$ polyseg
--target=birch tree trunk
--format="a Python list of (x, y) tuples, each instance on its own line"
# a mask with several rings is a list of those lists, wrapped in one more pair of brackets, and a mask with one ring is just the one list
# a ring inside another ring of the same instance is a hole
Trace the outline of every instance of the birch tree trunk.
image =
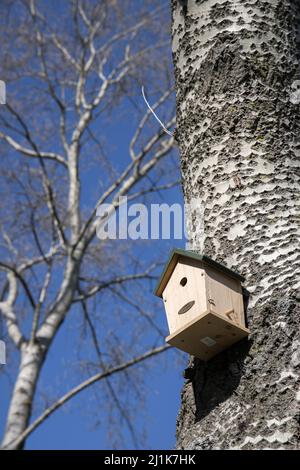
[(187, 381), (184, 387), (177, 431), (178, 448), (238, 449), (299, 448), (300, 384), (300, 318), (297, 303), (299, 299), (299, 211), (300, 94), (299, 43), (300, 3), (296, 0), (258, 0), (246, 1), (200, 0), (172, 0), (173, 29), (172, 34), (177, 97), (177, 138), (179, 142), (185, 200), (200, 199), (204, 212), (203, 220), (193, 221), (192, 246), (245, 275), (250, 297), (247, 315), (251, 334), (249, 342), (241, 343), (221, 354), (205, 365), (199, 361), (191, 359), (186, 375)]
[[(60, 326), (69, 310), (76, 285), (76, 276), (78, 272), (78, 263), (71, 258), (67, 264), (63, 283), (57, 299), (46, 320), (37, 331), (35, 341), (24, 341), (20, 348), (20, 364), (17, 377), (11, 399), (6, 423), (6, 427), (2, 444), (2, 448), (17, 449), (23, 449), (25, 442), (14, 444), (14, 442), (26, 429), (30, 420), (37, 382), (41, 372), (43, 364), (49, 350), (51, 344)], [(80, 257), (82, 254), (79, 248), (79, 255), (75, 250), (72, 258)]]
[(7, 446), (11, 449), (19, 449), (23, 448), (24, 443), (22, 443), (16, 447), (9, 445), (27, 428), (31, 414), (31, 410), (37, 382), (43, 361), (44, 355), (42, 348), (38, 345), (24, 344), (21, 349), (21, 359), (17, 378), (12, 396), (8, 413), (4, 438), (2, 444), (4, 448)]

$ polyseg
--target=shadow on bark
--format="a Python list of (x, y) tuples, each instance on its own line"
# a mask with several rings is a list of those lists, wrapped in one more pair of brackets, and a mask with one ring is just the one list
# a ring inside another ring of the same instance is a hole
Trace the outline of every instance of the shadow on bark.
[[(194, 358), (192, 365), (184, 373), (185, 378), (191, 381), (193, 389), (195, 408), (195, 423), (202, 419), (221, 403), (227, 399), (233, 394), (237, 394), (237, 389), (244, 371), (244, 362), (252, 345), (252, 340), (245, 339), (226, 350), (220, 353), (208, 362), (204, 362), (199, 359)], [(247, 313), (249, 298), (249, 292), (243, 288), (243, 296), (246, 325), (248, 328)]]
[(221, 403), (227, 399), (233, 394), (235, 394), (244, 371), (244, 361), (248, 354), (251, 347), (251, 341), (245, 339), (215, 357), (206, 363), (196, 358), (194, 360), (193, 366), (191, 370), (193, 377), (192, 381), (195, 407), (195, 422), (198, 422), (208, 414)]

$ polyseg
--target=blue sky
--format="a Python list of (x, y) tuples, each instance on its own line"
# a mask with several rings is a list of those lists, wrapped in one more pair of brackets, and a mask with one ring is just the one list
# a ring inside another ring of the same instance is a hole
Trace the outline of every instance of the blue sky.
[[(118, 378), (111, 380), (124, 404), (128, 404), (135, 431), (139, 438), (145, 433), (145, 439), (141, 439), (140, 448), (169, 449), (174, 448), (176, 419), (180, 403), (180, 392), (183, 384), (182, 371), (188, 357), (176, 351), (169, 351), (152, 359), (144, 366), (137, 366), (123, 392), (122, 385)], [(108, 449), (115, 448), (114, 430), (119, 426), (119, 415), (113, 410), (109, 412), (103, 391), (105, 384), (101, 382), (80, 394), (67, 405), (55, 413), (30, 436), (26, 444), (26, 449)], [(90, 361), (94, 359), (91, 345), (82, 333), (82, 318), (80, 312), (74, 309), (56, 338), (48, 356), (39, 381), (38, 398), (33, 411), (33, 416), (38, 416), (45, 406), (62, 395), (88, 375), (85, 371), (82, 375), (78, 368), (82, 361), (86, 359)], [(138, 88), (136, 93), (128, 99), (124, 99), (114, 112), (112, 122), (97, 120), (93, 126), (93, 132), (105, 142), (111, 143), (109, 150), (109, 159), (117, 169), (123, 168), (127, 155), (124, 151), (135, 129), (137, 118), (133, 113), (132, 98), (138, 110), (145, 111), (145, 104)], [(158, 259), (161, 263), (166, 262), (172, 248), (179, 247), (184, 248), (184, 240), (174, 240), (171, 235), (171, 240), (154, 240), (131, 242), (129, 248), (132, 254), (146, 266)], [(143, 305), (147, 307), (159, 328), (167, 335), (168, 331), (162, 302), (154, 297), (155, 280), (136, 287), (142, 296)], [(0, 410), (0, 429), (3, 429), (10, 394), (18, 358), (15, 353), (8, 356), (11, 363), (3, 367), (0, 376), (1, 405)], [(82, 206), (88, 207), (100, 191), (105, 179), (102, 168), (84, 168)], [(130, 314), (125, 308), (121, 300), (114, 300), (111, 310), (119, 312), (118, 320), (114, 325), (124, 342), (122, 347), (126, 347), (126, 337), (130, 332), (131, 324), (125, 314)], [(153, 193), (144, 201), (148, 207), (152, 203), (183, 203), (181, 188), (179, 186), (159, 193)], [(146, 326), (141, 337), (141, 344), (136, 344), (136, 349), (141, 352), (149, 348), (153, 343), (157, 346), (163, 342), (162, 338), (156, 335)], [(27, 79), (19, 84), (13, 81), (7, 84), (7, 95), (13, 95), (23, 99), (27, 89), (31, 89), (34, 83)], [(166, 174), (162, 176), (160, 184), (164, 184), (173, 171), (173, 179), (179, 179), (179, 164), (178, 151), (174, 149), (172, 160), (169, 160)], [(127, 428), (123, 424), (122, 439), (119, 448), (135, 448), (132, 438)], [(163, 120), (174, 105), (174, 94), (164, 108), (158, 111)], [(129, 271), (136, 269), (129, 253), (126, 259), (127, 245), (124, 244), (124, 261)], [(146, 85), (149, 98), (152, 103), (157, 95), (151, 88), (151, 74), (149, 70), (149, 81)], [(112, 299), (108, 298), (98, 304), (95, 311), (104, 309), (106, 313)], [(98, 324), (100, 342), (107, 334), (107, 323), (104, 329)], [(40, 123), (43, 129), (43, 119), (53, 118), (51, 110), (47, 116), (39, 115)], [(165, 59), (170, 61), (171, 47), (164, 49)], [(131, 396), (131, 386), (140, 392), (140, 398)], [(158, 124), (153, 118), (149, 130), (158, 128)], [(53, 2), (51, 12), (60, 7), (61, 3)], [(128, 289), (128, 295), (136, 296), (136, 291)], [(119, 248), (122, 242), (115, 240)], [(159, 276), (162, 267), (155, 272)], [(7, 160), (7, 165), (11, 165), (11, 160)], [(145, 187), (143, 181), (139, 188)], [(164, 0), (167, 7), (169, 0)], [(110, 430), (108, 419), (112, 425)], [(100, 318), (96, 315), (95, 322)], [(20, 164), (15, 160), (15, 165)]]
[[(171, 351), (149, 360), (150, 371), (144, 387), (146, 400), (141, 410), (137, 409), (137, 415), (134, 419), (134, 426), (146, 428), (146, 447), (150, 449), (172, 449), (175, 445), (175, 438), (176, 418), (179, 410), (181, 389), (183, 384), (182, 372), (187, 361), (187, 355)], [(95, 428), (91, 415), (95, 414), (101, 416), (101, 409), (93, 399), (93, 388), (104, 387), (104, 383), (99, 383), (76, 397), (67, 405), (56, 412), (28, 438), (26, 449), (110, 449), (106, 433), (106, 423), (100, 424)], [(71, 322), (58, 335), (43, 370), (41, 381), (48, 388), (52, 383), (54, 390), (61, 389), (62, 394), (69, 389), (64, 382), (64, 366), (74, 362), (73, 343), (76, 339)], [(153, 251), (161, 252), (165, 262), (172, 247), (184, 247), (184, 243), (177, 240), (163, 241), (158, 239), (150, 242), (145, 252), (145, 256)], [(10, 390), (9, 384), (10, 380), (7, 376), (0, 374), (1, 405), (0, 410), (0, 428), (3, 429)], [(164, 197), (166, 202), (173, 203), (182, 203), (180, 188), (170, 190)], [(158, 304), (160, 320), (159, 324), (167, 336), (168, 330), (162, 301), (158, 300)], [(125, 431), (125, 438), (121, 448), (134, 448), (128, 432)], [(152, 302), (152, 289), (145, 290), (145, 302)], [(73, 384), (78, 382), (77, 373)]]

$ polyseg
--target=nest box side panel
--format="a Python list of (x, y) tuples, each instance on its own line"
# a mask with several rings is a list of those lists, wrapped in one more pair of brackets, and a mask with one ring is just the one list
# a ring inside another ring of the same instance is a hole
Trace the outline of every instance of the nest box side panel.
[(205, 269), (206, 292), (207, 298), (207, 308), (219, 314), (224, 315), (230, 320), (231, 320), (245, 327), (244, 309), (243, 302), (242, 289), (240, 281), (223, 274), (223, 273), (208, 266)]
[(207, 308), (205, 292), (205, 273), (200, 264), (193, 260), (186, 260), (180, 258), (167, 285), (164, 290), (162, 295), (166, 311), (170, 334), (182, 327), (194, 318), (205, 311)]

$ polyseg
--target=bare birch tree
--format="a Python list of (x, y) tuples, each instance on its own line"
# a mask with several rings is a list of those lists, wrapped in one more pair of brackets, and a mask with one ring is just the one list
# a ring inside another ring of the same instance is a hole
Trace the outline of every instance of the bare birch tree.
[(250, 293), (248, 315), (250, 339), (219, 355), (206, 365), (196, 360), (191, 360), (183, 395), (177, 435), (178, 448), (218, 449), (299, 449), (300, 320), (299, 311), (299, 176), (300, 83), (299, 76), (300, 43), (299, 39), (300, 3), (296, 0), (221, 1), (217, 0), (172, 0), (173, 46), (177, 100), (177, 134), (180, 146), (184, 193), (186, 200), (199, 199), (204, 207), (204, 235), (198, 230), (200, 221), (194, 221), (194, 245), (196, 250), (201, 244), (205, 253), (243, 274), (246, 279), (245, 285)]
[[(82, 390), (99, 380), (104, 381), (115, 408), (134, 435), (131, 418), (118, 397), (109, 378), (167, 349), (158, 345), (162, 336), (151, 310), (144, 309), (139, 297), (144, 281), (153, 279), (156, 265), (146, 266), (130, 252), (127, 244), (97, 240), (96, 235), (97, 221), (96, 212), (99, 205), (109, 202), (118, 210), (119, 198), (127, 195), (131, 201), (171, 187), (174, 183), (174, 164), (166, 160), (174, 146), (174, 138), (166, 134), (152, 118), (151, 112), (138, 99), (142, 85), (152, 92), (153, 109), (161, 112), (168, 129), (172, 128), (174, 121), (170, 98), (172, 91), (166, 47), (168, 43), (167, 30), (163, 27), (167, 12), (158, 1), (98, 0), (70, 0), (66, 2), (12, 1), (1, 2), (1, 79), (7, 83), (7, 104), (0, 109), (1, 193), (1, 244), (0, 271), (1, 291), (0, 308), (10, 342), (21, 356), (8, 412), (2, 447), (12, 449), (22, 448), (31, 432), (52, 413)], [(30, 423), (41, 371), (59, 331), (65, 327), (67, 318), (79, 330), (83, 325), (89, 333), (96, 356), (88, 355), (83, 361), (85, 380), (42, 411), (36, 419)], [(132, 136), (126, 147), (122, 126), (124, 122), (132, 127)], [(152, 339), (137, 343), (144, 330), (153, 331)], [(116, 298), (120, 299), (124, 306), (120, 314)], [(127, 329), (116, 328), (118, 322)], [(130, 383), (130, 376), (126, 376), (125, 383)], [(149, 350), (140, 350), (148, 344)], [(135, 386), (131, 381), (131, 393)]]

